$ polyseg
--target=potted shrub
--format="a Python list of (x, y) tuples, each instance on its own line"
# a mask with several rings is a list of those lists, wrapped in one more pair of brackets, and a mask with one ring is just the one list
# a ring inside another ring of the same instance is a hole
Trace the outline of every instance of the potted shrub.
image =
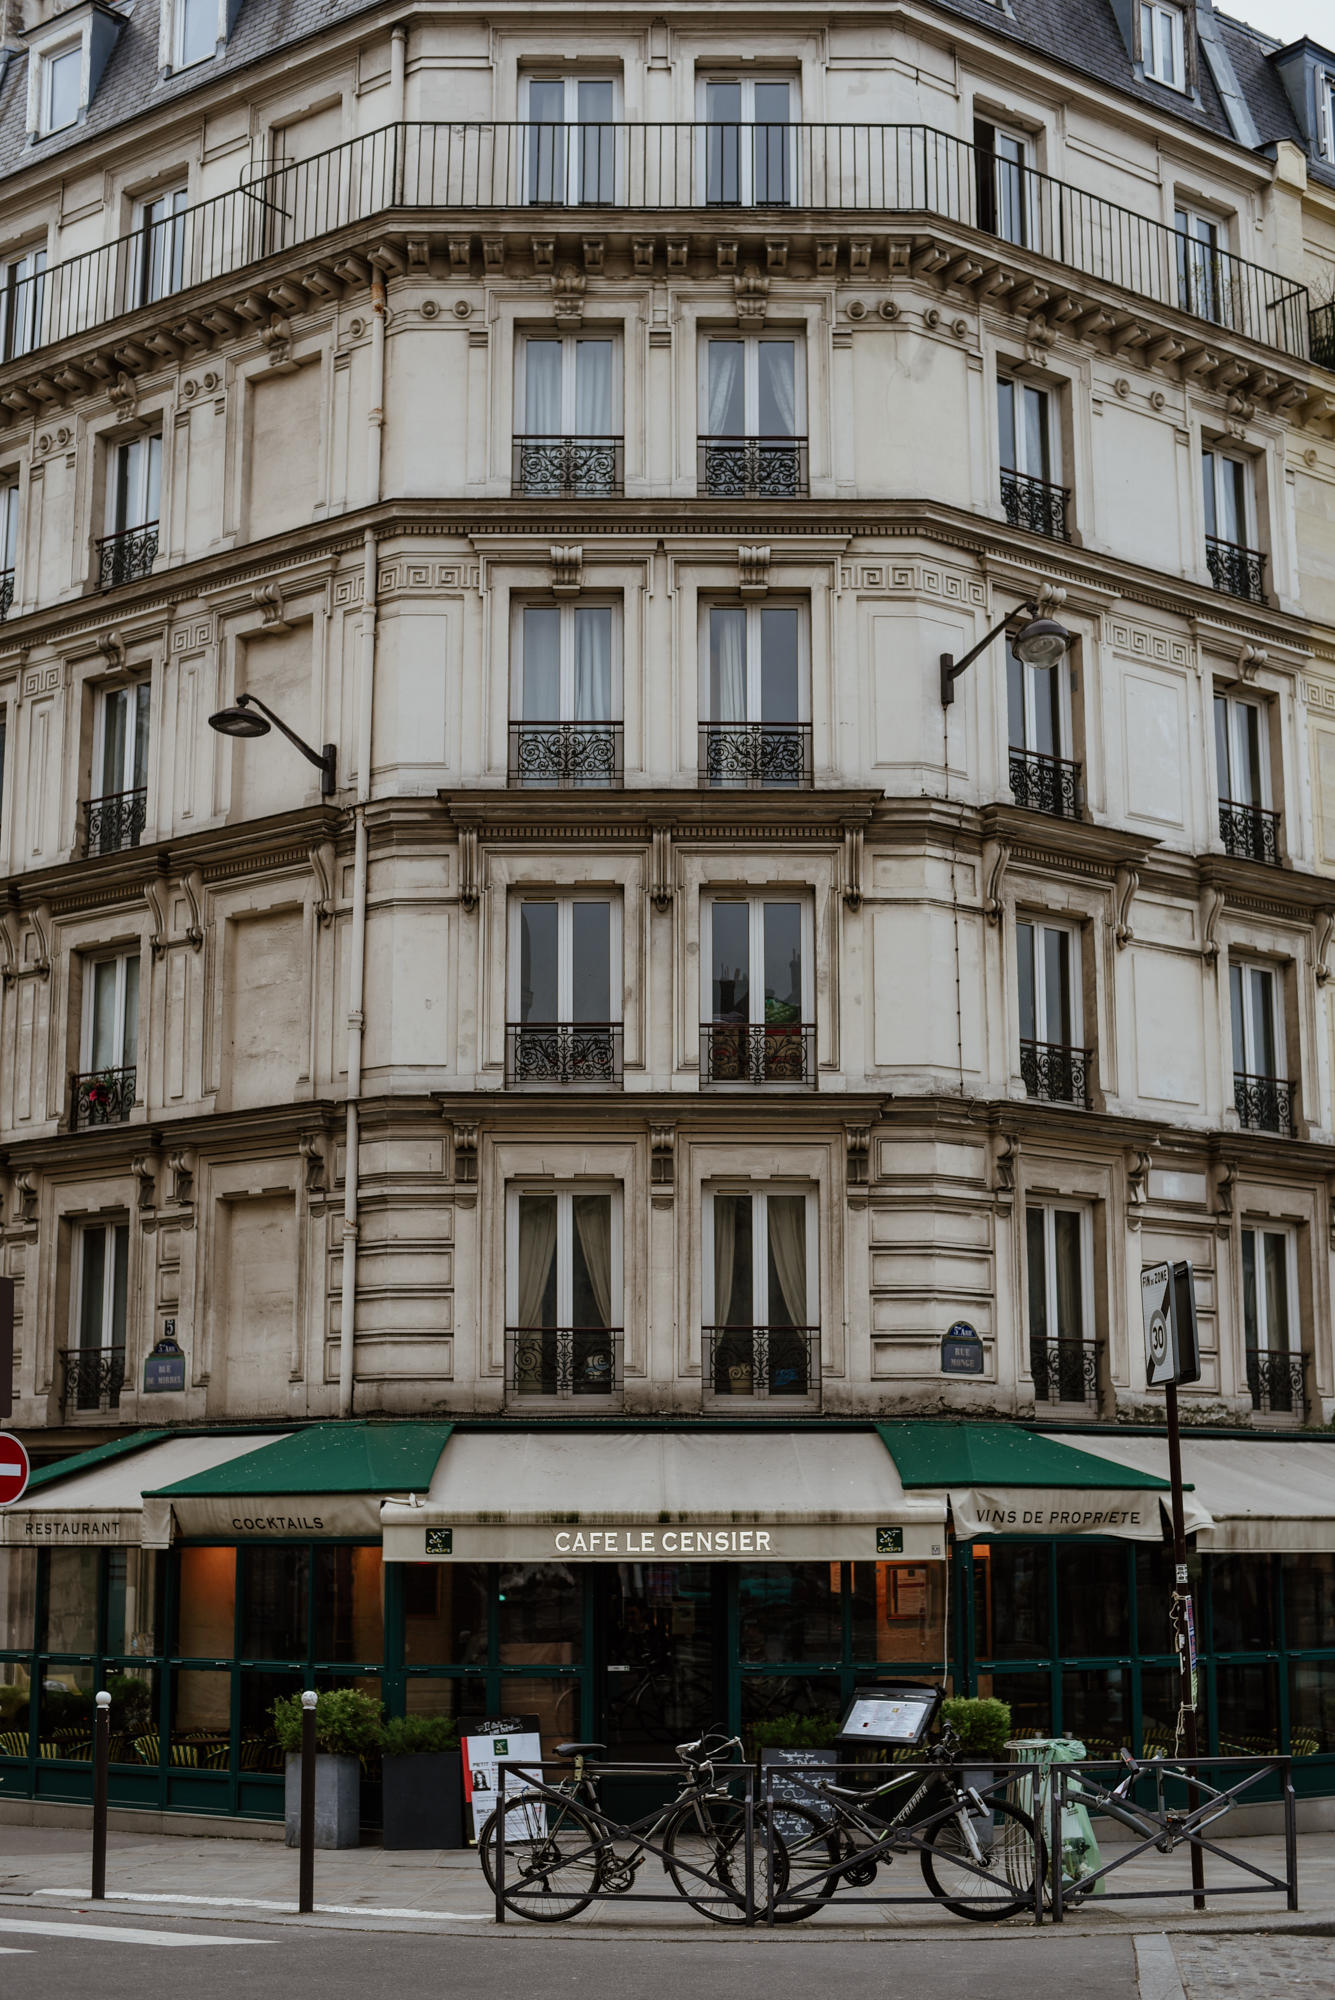
[(962, 1774), (964, 1782), (982, 1791), (995, 1781), (995, 1766), (1003, 1757), (1012, 1726), (1010, 1705), (996, 1698), (952, 1697), (944, 1701), (941, 1708), (941, 1721), (952, 1728), (958, 1740), (958, 1755), (965, 1768)]
[[(359, 1840), (361, 1759), (379, 1747), (382, 1703), (360, 1690), (348, 1688), (319, 1692), (316, 1709), (316, 1777), (315, 1846), (333, 1848), (357, 1846)], [(299, 1845), (300, 1829), (302, 1711), (300, 1694), (279, 1698), (273, 1705), (274, 1735), (285, 1754), (285, 1837), (287, 1846)]]
[(417, 1715), (394, 1718), (384, 1723), (379, 1737), (383, 1760), (383, 1844), (386, 1849), (433, 1849), (460, 1848), (464, 1845), (461, 1754), (455, 1722), (444, 1716)]

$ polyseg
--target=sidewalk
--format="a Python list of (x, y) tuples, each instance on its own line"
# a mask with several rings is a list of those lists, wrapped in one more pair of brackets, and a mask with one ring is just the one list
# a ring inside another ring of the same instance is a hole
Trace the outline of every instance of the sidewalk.
[[(110, 1832), (108, 1857), (108, 1908), (162, 1915), (207, 1914), (211, 1920), (314, 1921), (296, 1918), (298, 1854), (273, 1841)], [(495, 1932), (494, 1909), (475, 1851), (392, 1852), (364, 1847), (316, 1853), (316, 1921), (359, 1929)], [(1189, 1896), (1155, 1894), (1168, 1883), (1190, 1888), (1188, 1855), (1143, 1855), (1112, 1878), (1116, 1888), (1151, 1892), (1145, 1900), (1092, 1899), (1065, 1919), (1067, 1934), (1244, 1930), (1325, 1931), (1335, 1936), (1335, 1833), (1299, 1837), (1299, 1914), (1288, 1912), (1283, 1894), (1251, 1888), (1214, 1898), (1203, 1916), (1193, 1913)], [(803, 1923), (773, 1932), (712, 1923), (684, 1903), (652, 1863), (642, 1873), (642, 1886), (669, 1898), (663, 1902), (599, 1901), (565, 1925), (536, 1925), (508, 1916), (506, 1934), (707, 1938), (799, 1940), (973, 1933), (987, 1928), (956, 1917), (939, 1903), (859, 1904), (840, 1898)], [(0, 1825), (0, 1904), (88, 1908), (90, 1837), (86, 1828)], [(927, 1896), (916, 1855), (904, 1855), (880, 1872), (870, 1893)], [(1231, 1849), (1252, 1865), (1283, 1874), (1283, 1843), (1278, 1837), (1236, 1840)], [(1208, 1855), (1206, 1889), (1248, 1881), (1239, 1869)], [(1033, 1918), (1021, 1916), (1001, 1928), (1030, 1927)]]

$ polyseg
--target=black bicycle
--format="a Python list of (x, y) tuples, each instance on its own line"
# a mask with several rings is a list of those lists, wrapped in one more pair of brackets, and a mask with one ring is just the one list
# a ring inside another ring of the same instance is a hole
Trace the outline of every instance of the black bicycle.
[[(602, 1743), (558, 1744), (557, 1755), (573, 1760), (573, 1776), (538, 1790), (521, 1767), (511, 1773), (516, 1790), (505, 1800), (503, 1902), (518, 1914), (538, 1922), (563, 1921), (581, 1912), (597, 1894), (628, 1894), (648, 1854), (656, 1851), (677, 1893), (708, 1918), (721, 1923), (743, 1922), (774, 1893), (781, 1894), (787, 1882), (786, 1847), (759, 1802), (751, 1808), (748, 1881), (747, 1802), (732, 1789), (725, 1770), (734, 1753), (742, 1753), (741, 1740), (713, 1730), (695, 1742), (675, 1746), (686, 1769), (676, 1798), (628, 1826), (617, 1827), (602, 1811), (596, 1774), (587, 1761), (606, 1752)], [(494, 1895), (498, 1884), (499, 1806), (487, 1819), (478, 1837), (482, 1867)]]

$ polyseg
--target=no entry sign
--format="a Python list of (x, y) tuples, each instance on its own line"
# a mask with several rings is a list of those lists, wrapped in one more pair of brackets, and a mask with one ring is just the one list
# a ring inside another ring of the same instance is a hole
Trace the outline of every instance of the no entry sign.
[(19, 1439), (11, 1434), (0, 1431), (0, 1507), (12, 1504), (22, 1497), (28, 1484), (30, 1467), (27, 1451)]

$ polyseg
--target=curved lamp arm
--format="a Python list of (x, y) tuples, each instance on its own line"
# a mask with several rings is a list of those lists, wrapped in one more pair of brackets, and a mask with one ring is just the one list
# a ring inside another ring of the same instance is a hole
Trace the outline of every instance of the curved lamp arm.
[(242, 708), (254, 707), (298, 749), (301, 754), (321, 772), (321, 794), (325, 797), (331, 796), (335, 789), (336, 759), (336, 744), (325, 743), (322, 753), (315, 750), (298, 735), (270, 708), (259, 698), (248, 692), (236, 694), (235, 705)]
[(940, 689), (942, 706), (952, 705), (954, 700), (954, 682), (986, 649), (999, 636), (1005, 632), (1015, 618), (1022, 616), (1033, 618), (1038, 615), (1038, 605), (1032, 598), (1015, 607), (965, 655), (957, 661), (948, 652), (940, 655)]

